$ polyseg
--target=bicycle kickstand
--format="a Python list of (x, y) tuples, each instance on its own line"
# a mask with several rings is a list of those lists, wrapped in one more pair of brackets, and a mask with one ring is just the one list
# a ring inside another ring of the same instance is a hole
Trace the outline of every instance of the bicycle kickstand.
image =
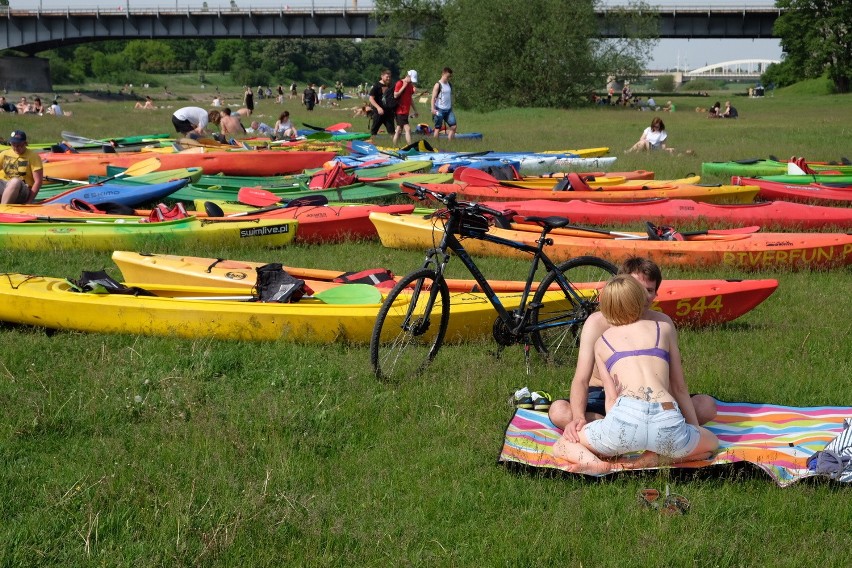
[(527, 341), (524, 344), (524, 355), (526, 371), (527, 375), (531, 375), (530, 354), (530, 345)]

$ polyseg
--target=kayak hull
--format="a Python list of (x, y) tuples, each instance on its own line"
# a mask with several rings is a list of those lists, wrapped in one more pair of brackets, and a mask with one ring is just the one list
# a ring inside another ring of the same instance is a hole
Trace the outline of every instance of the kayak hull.
[[(685, 241), (654, 241), (643, 239), (621, 239), (561, 234), (556, 230), (549, 234), (554, 243), (546, 252), (555, 262), (586, 255), (598, 256), (617, 264), (629, 256), (640, 256), (651, 259), (663, 266), (699, 267), (730, 266), (747, 270), (780, 269), (827, 269), (852, 264), (852, 235), (839, 233), (767, 233), (732, 235), (706, 235)], [(374, 214), (370, 216), (376, 227), (383, 245), (390, 248), (424, 249), (433, 245), (433, 221), (414, 216)], [(474, 239), (467, 239), (464, 246), (472, 254), (528, 258), (526, 254), (513, 249)], [(530, 226), (531, 230), (511, 230), (491, 228), (489, 232), (507, 239), (533, 245), (540, 234), (537, 226)], [(439, 223), (434, 230), (442, 231)]]
[(591, 191), (554, 191), (539, 189), (513, 188), (500, 185), (478, 186), (467, 184), (423, 184), (429, 189), (443, 193), (456, 192), (460, 199), (479, 201), (511, 201), (531, 199), (543, 199), (560, 202), (582, 199), (588, 199), (600, 201), (619, 202), (639, 201), (654, 198), (688, 199), (711, 203), (751, 203), (758, 192), (758, 188), (754, 186), (722, 185), (716, 186), (706, 186), (690, 184), (677, 184), (655, 181), (647, 181), (644, 186), (639, 181), (638, 189), (630, 189), (607, 187)]
[[(0, 320), (48, 328), (89, 332), (142, 334), (172, 337), (319, 343), (346, 342), (364, 344), (369, 342), (380, 304), (343, 305), (322, 303), (311, 298), (288, 304), (237, 301), (221, 299), (187, 299), (194, 297), (212, 298), (219, 296), (230, 297), (231, 290), (199, 287), (147, 286), (157, 297), (110, 294), (84, 294), (72, 292), (66, 280), (45, 277), (10, 274), (0, 282)], [(455, 342), (490, 336), (494, 318), (493, 308), (482, 293), (456, 293), (451, 297), (451, 314), (446, 341)], [(521, 294), (501, 294), (501, 301), (511, 310), (519, 305)]]
[(69, 250), (76, 249), (99, 250), (113, 250), (117, 248), (137, 248), (157, 242), (173, 244), (189, 244), (206, 243), (214, 245), (238, 244), (242, 246), (258, 246), (275, 247), (287, 245), (295, 238), (298, 221), (290, 219), (257, 219), (249, 221), (199, 219), (194, 216), (182, 219), (152, 223), (123, 219), (106, 219), (102, 220), (80, 219), (75, 222), (46, 222), (0, 223), (0, 247), (18, 250)]
[(500, 202), (483, 202), (486, 206), (498, 209), (510, 209), (523, 216), (561, 216), (569, 218), (572, 222), (600, 225), (634, 223), (648, 221), (658, 224), (672, 225), (701, 223), (713, 226), (723, 225), (740, 227), (758, 225), (764, 228), (777, 228), (782, 230), (837, 228), (847, 229), (852, 228), (852, 208), (826, 207), (781, 201), (764, 202), (745, 204), (716, 204), (697, 202), (690, 199), (661, 199), (622, 203), (587, 200), (575, 200), (558, 203), (546, 200), (531, 200)]
[(757, 186), (759, 190), (758, 196), (764, 199), (792, 201), (803, 203), (820, 203), (830, 205), (852, 205), (852, 185), (848, 188), (839, 188), (817, 183), (808, 183), (804, 184), (780, 182), (757, 178), (743, 178), (734, 176), (731, 183)]
[[(778, 280), (772, 279), (727, 281), (712, 279), (708, 280), (667, 280), (662, 283), (652, 308), (667, 314), (679, 325), (705, 326), (731, 321), (753, 309), (771, 295), (778, 286)], [(171, 255), (143, 254), (126, 251), (114, 251), (112, 258), (126, 280), (145, 286), (149, 284), (193, 286), (213, 286), (237, 290), (250, 290), (256, 283), (256, 269), (264, 263), (257, 262)], [(322, 290), (343, 273), (339, 271), (284, 266), (286, 272), (297, 278), (305, 279), (314, 290)], [(522, 292), (525, 283), (521, 281), (489, 281), (496, 292)], [(448, 279), (451, 292), (465, 292), (475, 289), (476, 284), (474, 280)], [(380, 284), (389, 289), (394, 280)]]

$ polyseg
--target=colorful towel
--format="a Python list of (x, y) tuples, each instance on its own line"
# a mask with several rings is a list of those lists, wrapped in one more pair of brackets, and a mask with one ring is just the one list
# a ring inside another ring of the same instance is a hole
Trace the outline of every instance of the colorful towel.
[[(680, 468), (697, 468), (711, 465), (749, 462), (767, 473), (779, 486), (783, 487), (816, 474), (809, 470), (806, 462), (809, 457), (823, 448), (842, 431), (844, 418), (852, 417), (852, 407), (794, 407), (766, 404), (719, 402), (717, 418), (706, 426), (720, 438), (721, 447), (719, 452), (713, 460), (675, 464)], [(549, 421), (547, 413), (518, 409), (507, 427), (499, 462), (516, 462), (535, 467), (564, 469), (564, 463), (552, 456), (551, 449), (562, 433)]]

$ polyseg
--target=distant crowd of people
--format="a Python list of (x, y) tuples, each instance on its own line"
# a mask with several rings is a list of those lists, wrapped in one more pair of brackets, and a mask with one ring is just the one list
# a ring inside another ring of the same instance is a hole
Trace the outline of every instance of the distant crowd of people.
[(5, 96), (0, 96), (0, 112), (18, 114), (32, 114), (40, 116), (46, 115), (65, 116), (70, 115), (63, 111), (57, 99), (54, 99), (50, 105), (44, 105), (40, 97), (36, 96), (31, 100), (26, 96), (22, 96), (17, 103), (13, 103), (7, 100)]

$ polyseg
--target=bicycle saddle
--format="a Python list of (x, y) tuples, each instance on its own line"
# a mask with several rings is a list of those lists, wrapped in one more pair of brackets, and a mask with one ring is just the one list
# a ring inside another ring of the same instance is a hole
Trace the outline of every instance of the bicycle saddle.
[(541, 217), (535, 216), (524, 217), (525, 222), (537, 224), (543, 227), (547, 227), (551, 229), (564, 227), (570, 223), (568, 218), (557, 216)]

